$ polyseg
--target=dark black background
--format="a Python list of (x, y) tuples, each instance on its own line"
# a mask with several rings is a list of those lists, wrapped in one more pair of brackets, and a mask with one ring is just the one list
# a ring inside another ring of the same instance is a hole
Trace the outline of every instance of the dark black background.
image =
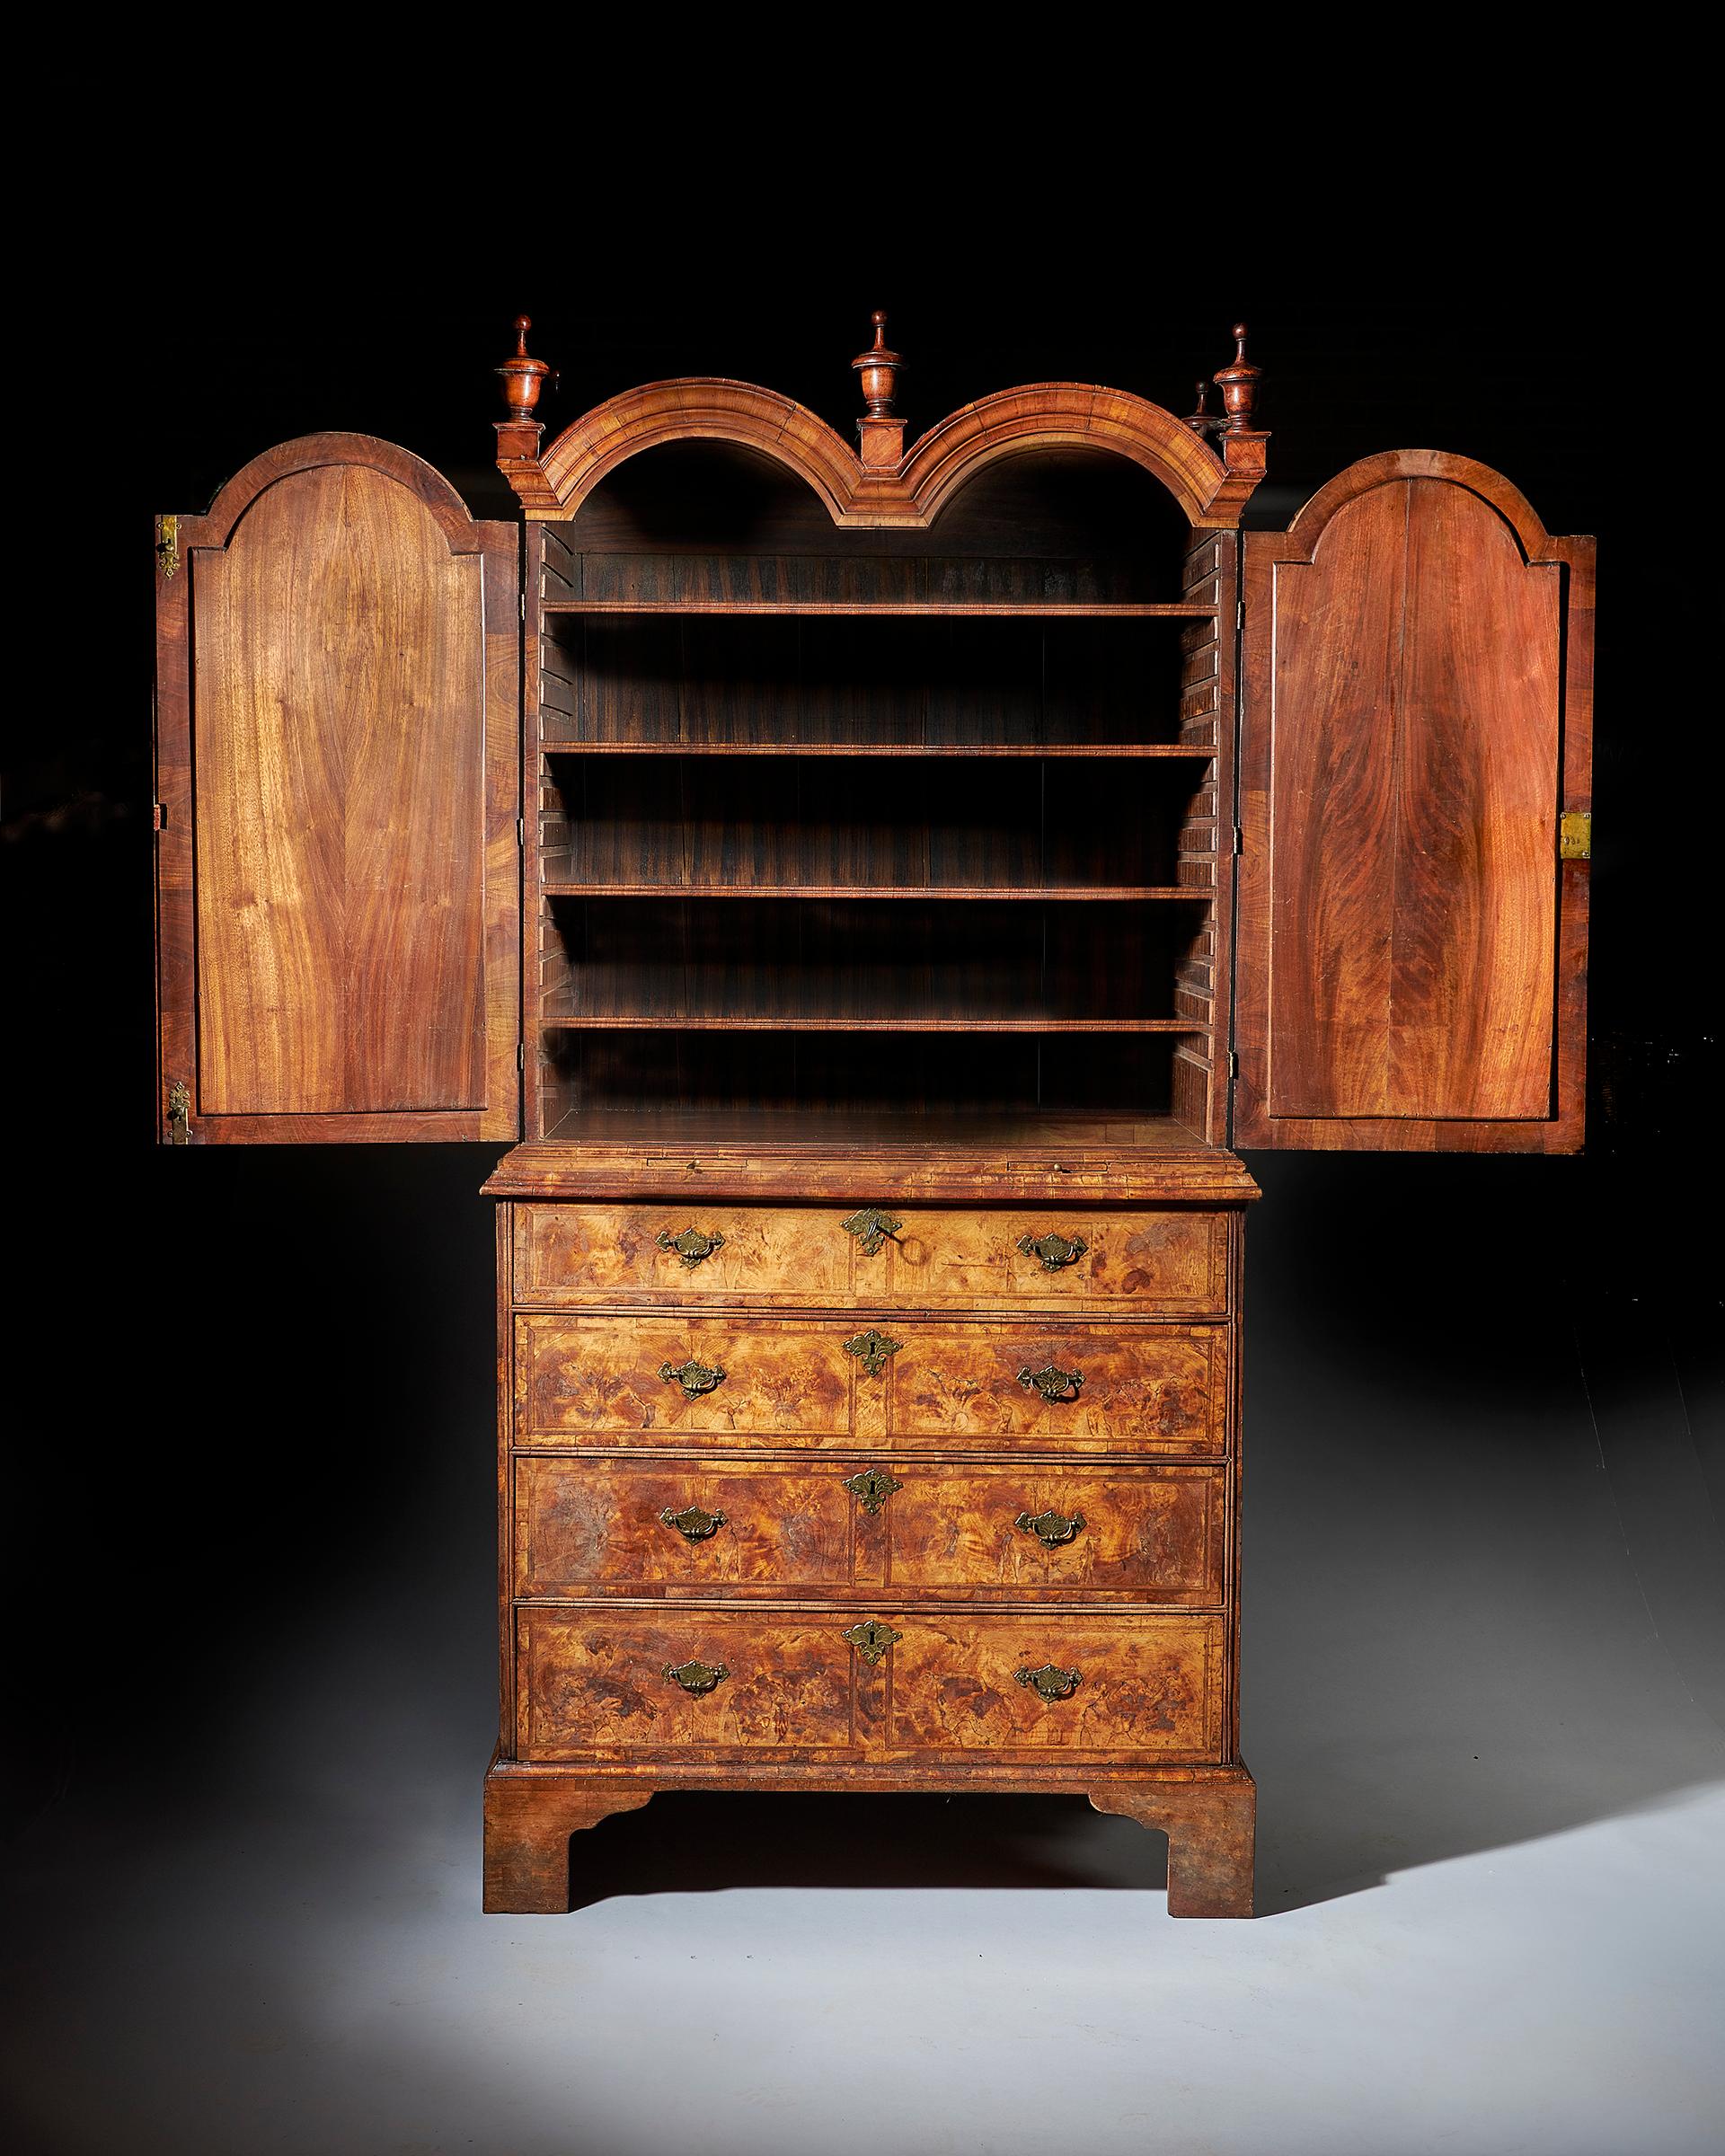
[(1517, 1303), (1564, 1304), (1585, 1338), (1640, 1298), (1695, 1323), (1713, 1304), (1710, 1206), (1719, 980), (1710, 565), (1694, 535), (1697, 435), (1680, 422), (1694, 375), (1659, 368), (1690, 337), (1652, 246), (1570, 238), (1534, 203), (1491, 219), (1441, 209), (1391, 248), (1340, 200), (1275, 258), (1146, 205), (1083, 254), (1039, 225), (986, 263), (956, 253), (907, 212), (905, 238), (850, 247), (851, 209), (818, 252), (715, 214), (711, 234), (608, 219), (601, 246), (574, 203), (528, 247), (502, 190), (488, 230), (271, 210), (236, 247), (163, 236), (133, 284), (148, 217), (136, 214), (62, 318), (34, 437), (52, 501), (31, 531), (13, 523), (14, 587), (29, 586), (20, 648), (46, 662), (33, 688), (14, 698), (5, 837), (14, 1045), (7, 1065), (12, 1427), (13, 1809), (39, 1820), (76, 1793), (219, 1790), (222, 1758), (296, 1668), (340, 1665), (342, 1632), (381, 1599), (422, 1612), (427, 1655), (454, 1658), (482, 1770), (492, 1604), (491, 1259), (483, 1147), (157, 1150), (152, 1081), (149, 712), (151, 514), (199, 511), (224, 478), (277, 440), (329, 427), (399, 440), (453, 478), (479, 514), (509, 513), (489, 461), (509, 317), (531, 311), (534, 349), (562, 371), (551, 428), (637, 380), (713, 371), (783, 389), (848, 434), (868, 309), (889, 307), (911, 437), (969, 398), (1026, 379), (1104, 381), (1187, 411), (1195, 378), (1225, 361), (1229, 322), (1248, 316), (1272, 442), (1255, 521), (1277, 523), (1347, 462), (1387, 446), (1439, 446), (1502, 468), (1553, 531), (1600, 537), (1589, 1149), (1582, 1160), (1251, 1157), (1265, 1185), (1248, 1291), (1265, 1342), (1347, 1318), (1361, 1355), (1393, 1356), (1398, 1314), (1424, 1296), (1490, 1322), (1456, 1339), (1456, 1418), (1514, 1382)]

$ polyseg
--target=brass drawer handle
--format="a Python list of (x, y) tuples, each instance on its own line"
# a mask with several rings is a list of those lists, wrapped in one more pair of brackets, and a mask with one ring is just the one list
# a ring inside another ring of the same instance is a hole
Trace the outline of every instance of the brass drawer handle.
[(902, 1487), (901, 1481), (886, 1471), (871, 1468), (844, 1479), (843, 1486), (858, 1498), (866, 1513), (878, 1515), (890, 1496)]
[(860, 1210), (841, 1224), (844, 1231), (858, 1239), (864, 1254), (871, 1257), (878, 1254), (885, 1240), (896, 1238), (904, 1224), (881, 1209), (870, 1207)]
[(692, 1400), (712, 1392), (726, 1377), (727, 1374), (722, 1367), (703, 1365), (692, 1358), (675, 1367), (668, 1362), (660, 1365), (657, 1374), (663, 1380), (679, 1384), (686, 1399)]
[(1048, 1402), (1071, 1401), (1076, 1399), (1084, 1382), (1082, 1372), (1064, 1371), (1050, 1364), (1034, 1371), (1027, 1365), (1017, 1373), (1017, 1381), (1028, 1390), (1034, 1390)]
[(1089, 1246), (1081, 1239), (1067, 1239), (1051, 1232), (1039, 1236), (1026, 1234), (1020, 1239), (1015, 1247), (1022, 1253), (1037, 1258), (1046, 1272), (1054, 1272), (1074, 1263), (1087, 1251)]
[(710, 1693), (730, 1674), (727, 1666), (711, 1666), (697, 1659), (692, 1659), (680, 1665), (665, 1666), (663, 1674), (693, 1697), (703, 1697)]
[(879, 1377), (891, 1356), (900, 1351), (903, 1344), (872, 1328), (845, 1342), (845, 1352), (860, 1360), (871, 1378)]
[(727, 1515), (722, 1510), (708, 1513), (699, 1507), (692, 1505), (679, 1511), (666, 1507), (658, 1515), (662, 1524), (677, 1533), (691, 1543), (710, 1539), (720, 1528), (727, 1524)]
[(843, 1630), (841, 1637), (854, 1647), (864, 1661), (872, 1666), (878, 1665), (891, 1647), (901, 1639), (903, 1635), (884, 1622), (871, 1619), (863, 1621)]
[(654, 1240), (660, 1249), (677, 1255), (686, 1268), (694, 1268), (717, 1250), (724, 1247), (726, 1240), (722, 1234), (709, 1235), (691, 1226), (674, 1237), (662, 1229)]
[(1050, 1701), (1070, 1698), (1082, 1684), (1082, 1673), (1076, 1670), (1064, 1670), (1050, 1663), (1034, 1670), (1021, 1667), (1015, 1674), (1015, 1681), (1022, 1685), (1033, 1688), (1042, 1701)]
[(1035, 1535), (1048, 1549), (1072, 1542), (1086, 1524), (1084, 1515), (1063, 1515), (1053, 1510), (1047, 1510), (1036, 1515), (1021, 1511), (1013, 1524), (1018, 1530)]

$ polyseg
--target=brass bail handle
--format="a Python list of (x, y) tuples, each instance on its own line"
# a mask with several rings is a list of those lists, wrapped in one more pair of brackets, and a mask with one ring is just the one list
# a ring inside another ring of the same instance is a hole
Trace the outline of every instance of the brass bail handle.
[(728, 1374), (721, 1366), (707, 1366), (691, 1358), (677, 1366), (666, 1362), (659, 1366), (658, 1374), (664, 1382), (678, 1383), (686, 1400), (693, 1400), (714, 1391)]
[(1049, 1508), (1035, 1515), (1027, 1511), (1019, 1513), (1014, 1522), (1016, 1530), (1035, 1535), (1045, 1548), (1050, 1549), (1071, 1543), (1086, 1524), (1083, 1513), (1066, 1516)]
[(1034, 1690), (1039, 1698), (1047, 1702), (1070, 1698), (1083, 1683), (1082, 1673), (1075, 1669), (1064, 1669), (1051, 1663), (1035, 1669), (1021, 1668), (1015, 1672), (1015, 1681), (1021, 1685)]
[(1028, 1391), (1034, 1391), (1046, 1401), (1052, 1403), (1075, 1401), (1084, 1383), (1083, 1374), (1077, 1371), (1064, 1371), (1050, 1364), (1034, 1371), (1027, 1365), (1017, 1373), (1017, 1381)]
[(663, 1674), (693, 1697), (703, 1697), (713, 1692), (730, 1674), (727, 1666), (711, 1665), (693, 1658), (678, 1666), (665, 1666)]

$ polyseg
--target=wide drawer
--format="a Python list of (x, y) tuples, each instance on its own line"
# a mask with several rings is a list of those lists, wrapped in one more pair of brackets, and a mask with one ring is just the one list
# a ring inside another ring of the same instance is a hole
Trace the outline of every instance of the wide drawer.
[(970, 1754), (1110, 1760), (1148, 1755), (1192, 1761), (1220, 1759), (1225, 1734), (1225, 1622), (1220, 1616), (908, 1612), (882, 1607), (809, 1613), (608, 1604), (577, 1608), (527, 1606), (517, 1610), (518, 1754), (527, 1761), (675, 1748), (717, 1754), (847, 1750), (864, 1758)]
[(891, 1470), (865, 1459), (784, 1460), (520, 1457), (515, 1480), (515, 1592), (523, 1598), (655, 1594), (674, 1597), (774, 1598), (873, 1587), (969, 1600), (1150, 1599), (1172, 1606), (1218, 1606), (1224, 1596), (1227, 1472), (1222, 1465), (1106, 1466), (1053, 1460), (954, 1467), (943, 1462), (895, 1457)]
[(1048, 1454), (1143, 1450), (1175, 1456), (1220, 1452), (1225, 1445), (1228, 1360), (1225, 1328), (1118, 1321), (1110, 1325), (1044, 1325), (1026, 1319), (961, 1323), (724, 1317), (644, 1312), (637, 1315), (518, 1315), (516, 1320), (516, 1442), (526, 1446), (595, 1445), (912, 1447), (937, 1440), (942, 1449), (1029, 1445)]
[(513, 1297), (518, 1304), (545, 1306), (676, 1301), (768, 1303), (806, 1308), (865, 1304), (933, 1310), (1001, 1307), (1109, 1307), (1125, 1301), (1171, 1317), (1221, 1315), (1227, 1308), (1227, 1215), (1215, 1210), (891, 1210), (873, 1224), (854, 1208), (776, 1208), (703, 1203), (677, 1206), (520, 1204), (513, 1211)]

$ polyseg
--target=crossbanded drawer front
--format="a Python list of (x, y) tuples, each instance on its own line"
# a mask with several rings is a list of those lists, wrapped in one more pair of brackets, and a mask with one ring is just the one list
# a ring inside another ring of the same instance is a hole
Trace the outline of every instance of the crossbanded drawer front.
[(596, 1749), (629, 1750), (687, 1745), (739, 1750), (856, 1747), (852, 1651), (839, 1635), (846, 1619), (830, 1612), (815, 1618), (675, 1608), (660, 1613), (601, 1605), (575, 1610), (527, 1607), (518, 1611), (518, 1751), (524, 1760), (551, 1760)]
[(516, 1464), (515, 1593), (521, 1597), (569, 1598), (609, 1594), (772, 1598), (877, 1588), (968, 1600), (1119, 1599), (1214, 1608), (1224, 1600), (1227, 1479), (1223, 1466), (1094, 1466), (1059, 1461), (966, 1466), (895, 1456), (891, 1468), (853, 1456), (820, 1462), (695, 1459), (670, 1462), (524, 1455)]
[(516, 1317), (516, 1433), (518, 1445), (730, 1445), (986, 1448), (1023, 1445), (1048, 1454), (1135, 1451), (1177, 1457), (1217, 1454), (1225, 1448), (1228, 1368), (1226, 1329), (1142, 1323), (1041, 1325), (1031, 1321), (908, 1322), (880, 1313), (829, 1321), (641, 1314)]
[(1224, 1315), (1227, 1306), (1227, 1215), (1216, 1211), (911, 1210), (767, 1207), (694, 1202), (676, 1206), (522, 1204), (515, 1207), (513, 1296), (518, 1304), (547, 1307), (624, 1303), (761, 1302), (807, 1308), (863, 1305), (922, 1309), (1109, 1307), (1128, 1300), (1146, 1312), (1179, 1317)]
[(598, 1604), (578, 1607), (526, 1605), (517, 1608), (518, 1756), (534, 1762), (679, 1748), (711, 1754), (845, 1752), (871, 1760), (969, 1755), (1116, 1763), (1141, 1756), (1195, 1762), (1220, 1760), (1225, 1740), (1225, 1621), (1221, 1616), (1082, 1613), (1054, 1610), (947, 1613), (876, 1605), (809, 1613)]
[(1225, 1625), (1220, 1618), (1074, 1616), (1050, 1610), (1029, 1614), (919, 1613), (902, 1621), (903, 1639), (892, 1648), (892, 1677), (885, 1710), (884, 1741), (891, 1750), (1217, 1757), (1224, 1740)]

